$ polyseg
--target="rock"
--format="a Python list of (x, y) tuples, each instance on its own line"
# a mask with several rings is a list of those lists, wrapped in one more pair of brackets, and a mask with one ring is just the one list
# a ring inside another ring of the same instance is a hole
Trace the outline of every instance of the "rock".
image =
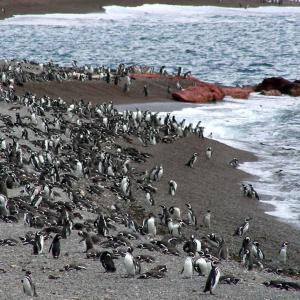
[(264, 90), (260, 93), (263, 95), (268, 96), (282, 96), (282, 94), (279, 90), (275, 90), (275, 89), (274, 90), (270, 90), (268, 91)]
[(300, 96), (300, 84), (299, 80), (292, 82), (281, 77), (270, 77), (272, 78), (267, 78), (263, 80), (260, 84), (257, 85), (255, 90), (259, 92), (265, 91), (276, 90), (280, 91), (283, 94), (287, 94), (291, 96)]
[(175, 100), (184, 102), (203, 103), (207, 103), (217, 101), (222, 101), (225, 96), (225, 95), (221, 88), (215, 85), (199, 81), (198, 81), (196, 86), (191, 86), (183, 90), (176, 92), (172, 93), (172, 96)]
[(222, 90), (226, 96), (231, 96), (232, 98), (239, 99), (248, 99), (251, 92), (253, 92), (253, 89), (249, 88), (230, 87), (221, 87)]

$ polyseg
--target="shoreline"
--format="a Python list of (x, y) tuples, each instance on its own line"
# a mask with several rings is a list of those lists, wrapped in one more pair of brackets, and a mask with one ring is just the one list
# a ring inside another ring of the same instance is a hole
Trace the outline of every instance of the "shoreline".
[(124, 1), (118, 0), (87, 0), (83, 1), (79, 0), (42, 0), (38, 1), (34, 0), (17, 0), (13, 1), (7, 0), (0, 0), (0, 20), (12, 17), (12, 16), (17, 15), (63, 13), (78, 13), (82, 14), (86, 13), (105, 12), (104, 6), (114, 6), (112, 5), (127, 7), (135, 7), (147, 4), (164, 4), (171, 5), (194, 6), (208, 6), (231, 7), (248, 7), (271, 6), (298, 6), (299, 8), (300, 3), (292, 3), (287, 0), (283, 0), (283, 4), (281, 5), (274, 3), (264, 3), (260, 0), (251, 1), (249, 0), (212, 0), (214, 1), (202, 0), (198, 1), (194, 0), (135, 0), (125, 4)]

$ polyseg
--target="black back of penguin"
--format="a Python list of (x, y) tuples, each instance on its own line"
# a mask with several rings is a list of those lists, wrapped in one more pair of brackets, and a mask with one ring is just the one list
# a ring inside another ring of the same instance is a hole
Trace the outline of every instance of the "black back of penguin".
[(112, 258), (112, 254), (110, 252), (106, 251), (103, 251), (100, 256), (100, 260), (102, 264), (103, 267), (105, 268), (106, 272), (115, 272), (116, 270), (116, 268)]

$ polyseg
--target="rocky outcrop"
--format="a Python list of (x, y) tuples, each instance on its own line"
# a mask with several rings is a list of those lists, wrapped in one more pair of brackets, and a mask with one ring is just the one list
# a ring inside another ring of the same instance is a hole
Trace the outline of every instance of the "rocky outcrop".
[(252, 88), (248, 88), (230, 87), (221, 87), (222, 90), (226, 96), (229, 96), (236, 99), (248, 99), (251, 92), (253, 92), (253, 90)]
[(195, 86), (189, 86), (188, 88), (172, 93), (172, 96), (175, 100), (184, 102), (201, 103), (208, 103), (218, 101), (222, 101), (225, 96), (225, 95), (221, 88), (215, 85), (199, 81), (197, 81), (197, 85)]
[(283, 94), (287, 94), (291, 96), (300, 96), (300, 83), (299, 81), (295, 81), (293, 82), (285, 79), (281, 77), (271, 77), (273, 78), (268, 78), (264, 79), (261, 83), (256, 86), (256, 91), (258, 92), (274, 90), (278, 90), (279, 91)]

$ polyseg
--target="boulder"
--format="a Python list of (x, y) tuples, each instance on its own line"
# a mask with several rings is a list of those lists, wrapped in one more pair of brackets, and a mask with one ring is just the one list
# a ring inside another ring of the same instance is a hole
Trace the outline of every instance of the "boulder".
[(271, 77), (273, 78), (268, 78), (264, 79), (261, 83), (256, 86), (256, 91), (260, 92), (264, 91), (277, 90), (281, 92), (283, 94), (287, 94), (293, 96), (300, 96), (300, 85), (299, 81), (295, 80), (297, 81), (292, 82), (281, 77)]
[(222, 101), (225, 96), (225, 95), (221, 88), (217, 86), (212, 84), (199, 81), (197, 81), (197, 85), (195, 86), (189, 86), (188, 88), (172, 93), (172, 96), (175, 100), (184, 102), (201, 103), (208, 103), (218, 101)]
[(282, 96), (282, 94), (279, 90), (275, 90), (275, 89), (273, 90), (267, 90), (269, 91), (264, 90), (260, 93), (263, 95), (268, 96)]
[(226, 96), (231, 96), (232, 98), (239, 99), (248, 99), (251, 92), (253, 92), (253, 89), (249, 88), (230, 87), (221, 87), (222, 90)]

